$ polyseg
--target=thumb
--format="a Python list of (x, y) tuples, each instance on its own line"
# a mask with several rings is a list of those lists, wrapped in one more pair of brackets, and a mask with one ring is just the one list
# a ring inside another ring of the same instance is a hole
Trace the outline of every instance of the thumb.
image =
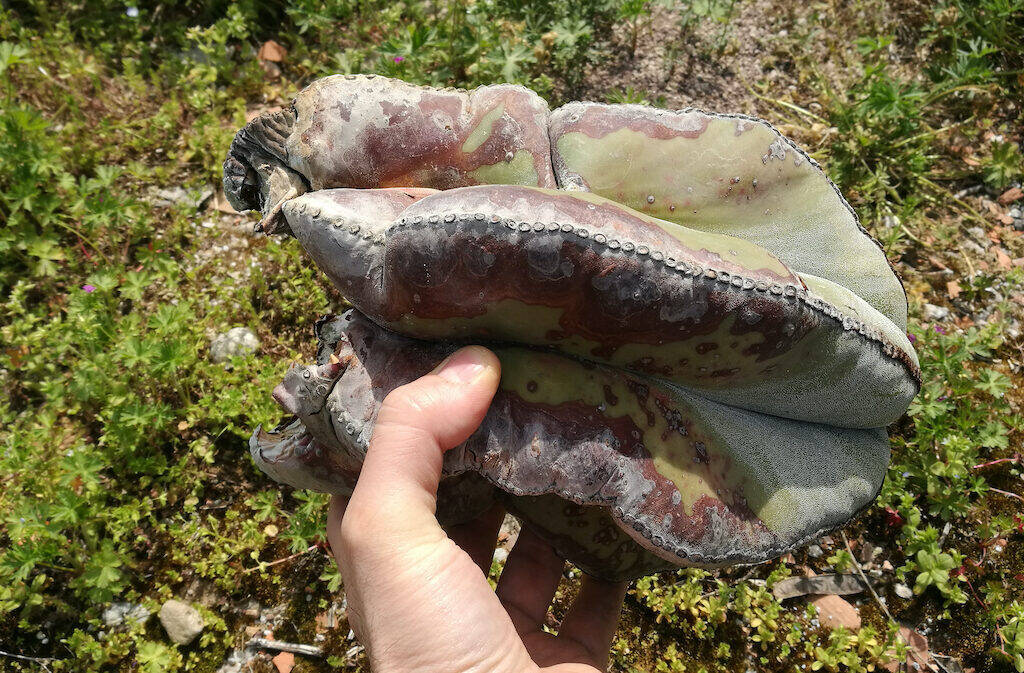
[(430, 373), (389, 393), (383, 401), (356, 487), (348, 504), (345, 517), (358, 519), (372, 526), (377, 535), (414, 541), (420, 535), (444, 536), (434, 517), (437, 490), (441, 475), (444, 452), (464, 442), (482, 422), (497, 388), (500, 377), (500, 364), (496, 356), (485, 347), (471, 346), (456, 351)]

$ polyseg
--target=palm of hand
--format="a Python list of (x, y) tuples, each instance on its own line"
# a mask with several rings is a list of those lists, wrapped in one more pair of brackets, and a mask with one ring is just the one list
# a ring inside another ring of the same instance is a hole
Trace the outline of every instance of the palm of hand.
[[(476, 521), (449, 529), (448, 536), (419, 541), (414, 554), (386, 558), (359, 543), (359, 536), (347, 543), (331, 541), (338, 556), (348, 582), (360, 588), (358, 594), (349, 589), (350, 622), (368, 649), (374, 671), (462, 672), (483, 671), (490, 673), (536, 670), (537, 665), (552, 673), (595, 673), (605, 670), (608, 651), (616, 626), (626, 586), (584, 578), (580, 591), (556, 635), (544, 630), (549, 608), (565, 564), (548, 545), (527, 529), (522, 531), (505, 565), (496, 591), (492, 591), (484, 573), (489, 569), (497, 535), (504, 512), (496, 507)], [(328, 530), (345, 530), (363, 525), (345, 513), (345, 502), (337, 498), (333, 504)]]
[(504, 512), (496, 507), (471, 522), (443, 531), (434, 515), (444, 451), (461, 443), (480, 423), (497, 386), (501, 368), (493, 354), (479, 347), (460, 349), (428, 376), (392, 391), (383, 402), (358, 482), (350, 499), (334, 498), (328, 518), (328, 536), (344, 580), (350, 625), (366, 648), (372, 669), (378, 673), (516, 673), (543, 670), (553, 673), (594, 673), (604, 670), (626, 587), (586, 577), (556, 636), (542, 630), (565, 564), (550, 546), (524, 528), (507, 560), (495, 592), (486, 579)]

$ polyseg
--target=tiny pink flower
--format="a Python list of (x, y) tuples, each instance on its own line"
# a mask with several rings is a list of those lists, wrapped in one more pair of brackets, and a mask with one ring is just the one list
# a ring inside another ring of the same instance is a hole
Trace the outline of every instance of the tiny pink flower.
[(933, 330), (939, 334), (944, 335), (946, 334), (946, 330), (942, 327), (938, 325), (935, 325)]
[(395, 63), (400, 63), (404, 61), (405, 60), (403, 56), (396, 56), (392, 58)]
[(86, 284), (81, 287), (81, 289), (86, 292), (90, 293), (94, 292), (96, 289), (96, 287), (90, 284)]
[(911, 333), (907, 333), (908, 338), (911, 343), (915, 343), (917, 339), (915, 335)]

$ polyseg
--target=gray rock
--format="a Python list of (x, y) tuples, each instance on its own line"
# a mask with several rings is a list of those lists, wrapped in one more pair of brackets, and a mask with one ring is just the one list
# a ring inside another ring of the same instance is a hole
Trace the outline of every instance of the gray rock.
[(816, 544), (813, 544), (807, 547), (808, 555), (813, 558), (820, 558), (825, 554), (820, 546)]
[(170, 639), (177, 644), (186, 645), (193, 641), (202, 631), (204, 626), (202, 618), (196, 609), (185, 603), (173, 599), (164, 603), (158, 615), (161, 622)]
[(903, 583), (897, 583), (894, 587), (894, 591), (897, 595), (899, 597), (906, 600), (913, 598), (913, 593), (909, 586)]
[(157, 207), (170, 207), (178, 205), (186, 205), (198, 209), (213, 196), (213, 190), (208, 188), (199, 192), (187, 190), (180, 186), (176, 186), (171, 188), (151, 190), (146, 200)]
[(968, 238), (965, 238), (962, 243), (962, 247), (966, 250), (977, 256), (983, 257), (986, 253), (984, 248), (972, 239)]
[(971, 236), (978, 242), (984, 242), (987, 238), (986, 234), (984, 229), (978, 226), (967, 228), (967, 233)]
[(935, 305), (929, 303), (925, 303), (923, 308), (922, 315), (925, 320), (930, 321), (941, 321), (949, 318), (950, 312), (948, 308)]
[(257, 337), (250, 329), (243, 327), (235, 327), (226, 332), (219, 335), (212, 341), (210, 349), (210, 358), (215, 363), (222, 363), (228, 361), (231, 357), (248, 355), (254, 352), (259, 347), (260, 343)]
[(233, 650), (228, 656), (216, 673), (241, 673), (247, 670), (251, 670), (249, 663), (258, 656), (258, 652), (255, 648), (245, 647), (247, 648)]
[(142, 605), (128, 602), (115, 602), (103, 612), (102, 619), (107, 627), (114, 628), (126, 624), (133, 624), (145, 622), (151, 614), (149, 610)]

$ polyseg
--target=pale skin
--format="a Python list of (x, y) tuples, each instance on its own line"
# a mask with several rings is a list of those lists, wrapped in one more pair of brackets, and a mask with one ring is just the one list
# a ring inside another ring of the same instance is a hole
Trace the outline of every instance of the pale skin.
[(358, 483), (350, 499), (334, 497), (328, 517), (328, 536), (345, 584), (350, 625), (367, 651), (371, 667), (376, 673), (513, 673), (543, 671), (554, 673), (594, 673), (605, 670), (625, 591), (625, 583), (613, 584), (586, 577), (555, 636), (542, 630), (565, 564), (549, 546), (525, 528), (509, 556), (495, 592), (486, 579), (503, 513), (496, 508), (476, 520), (444, 532), (434, 515), (444, 452), (463, 442), (481, 423), (500, 379), (500, 363), (488, 349), (472, 346), (457, 351), (431, 373), (391, 392), (383, 401)]

